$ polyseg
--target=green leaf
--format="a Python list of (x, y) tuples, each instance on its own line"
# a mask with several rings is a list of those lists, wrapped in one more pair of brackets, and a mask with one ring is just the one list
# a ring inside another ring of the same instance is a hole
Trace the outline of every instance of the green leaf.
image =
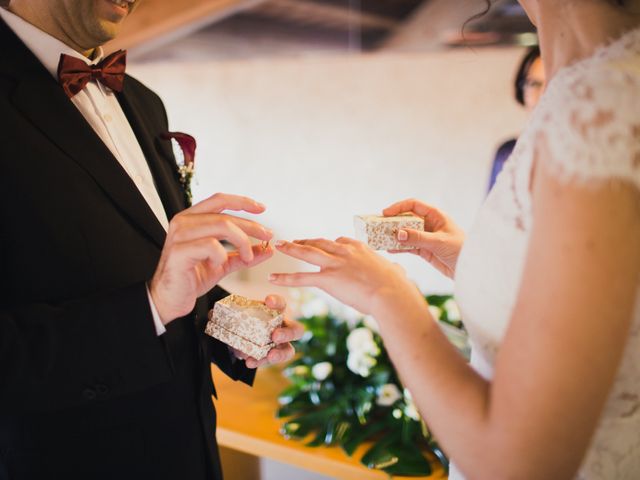
[(291, 386), (282, 391), (278, 398), (278, 402), (282, 405), (286, 405), (290, 403), (296, 399), (300, 395), (301, 391), (299, 387), (295, 386)]
[(276, 412), (276, 418), (284, 418), (309, 412), (311, 406), (308, 401), (302, 399), (298, 399), (286, 405), (281, 406)]
[(367, 450), (361, 459), (361, 463), (372, 469), (378, 469), (387, 468), (393, 465), (399, 461), (398, 457), (391, 452), (390, 452), (388, 447), (396, 440), (395, 435), (391, 436), (387, 436), (375, 444)]
[(284, 424), (282, 432), (285, 436), (293, 438), (302, 439), (311, 433), (324, 427), (331, 415), (336, 413), (334, 408), (330, 408), (312, 412), (301, 415), (289, 421)]
[(393, 437), (387, 440), (379, 442), (366, 452), (361, 461), (361, 462), (369, 468), (380, 469), (391, 475), (412, 476), (425, 476), (430, 475), (432, 471), (429, 462), (420, 449), (414, 446), (401, 444)]
[(386, 428), (386, 425), (382, 423), (371, 423), (363, 427), (353, 428), (345, 437), (341, 446), (347, 455), (352, 456), (359, 445), (375, 434)]

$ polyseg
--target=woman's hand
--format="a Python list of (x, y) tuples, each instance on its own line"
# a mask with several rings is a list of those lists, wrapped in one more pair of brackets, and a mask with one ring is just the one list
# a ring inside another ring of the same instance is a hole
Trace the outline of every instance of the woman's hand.
[(320, 267), (320, 272), (311, 272), (284, 274), (272, 274), (269, 279), (274, 285), (293, 287), (318, 287), (340, 301), (351, 306), (362, 313), (374, 315), (381, 309), (397, 302), (404, 303), (418, 299), (420, 304), (424, 304), (424, 300), (416, 287), (407, 278), (401, 267), (386, 260), (365, 245), (352, 239), (342, 237), (334, 242), (322, 239), (296, 241), (292, 243), (282, 241), (276, 242), (276, 248), (284, 254)]
[(420, 256), (449, 278), (454, 278), (458, 257), (465, 239), (465, 234), (447, 215), (437, 209), (417, 200), (409, 199), (394, 204), (383, 211), (383, 216), (394, 216), (406, 213), (411, 213), (425, 219), (425, 231), (403, 229), (398, 232), (398, 241), (404, 245), (417, 247), (417, 250), (393, 251), (389, 253), (412, 253)]

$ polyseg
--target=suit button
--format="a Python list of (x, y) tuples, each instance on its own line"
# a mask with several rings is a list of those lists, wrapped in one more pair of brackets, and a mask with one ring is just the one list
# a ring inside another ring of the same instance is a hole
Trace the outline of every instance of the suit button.
[(97, 396), (96, 391), (90, 388), (86, 388), (82, 393), (83, 398), (90, 401), (95, 400), (96, 396)]
[(95, 390), (98, 395), (106, 395), (109, 391), (109, 387), (103, 384), (99, 384), (95, 386)]

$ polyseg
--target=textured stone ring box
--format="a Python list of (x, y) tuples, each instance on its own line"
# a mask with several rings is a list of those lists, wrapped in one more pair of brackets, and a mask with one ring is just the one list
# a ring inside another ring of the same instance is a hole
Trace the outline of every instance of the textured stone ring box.
[(387, 217), (376, 215), (362, 215), (354, 217), (354, 223), (356, 234), (356, 239), (365, 243), (375, 250), (413, 250), (415, 247), (403, 245), (397, 240), (398, 231), (402, 229), (424, 230), (424, 219), (410, 214), (405, 214), (399, 216)]
[(209, 320), (205, 329), (205, 333), (250, 356), (258, 360), (264, 358), (275, 345), (271, 338), (272, 332), (283, 324), (283, 315), (278, 311), (268, 308), (264, 303), (236, 295), (231, 295), (219, 301), (209, 313)]

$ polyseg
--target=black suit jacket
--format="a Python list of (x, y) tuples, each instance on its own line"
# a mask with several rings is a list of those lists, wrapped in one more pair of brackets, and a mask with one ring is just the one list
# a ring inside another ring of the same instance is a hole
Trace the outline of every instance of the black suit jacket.
[[(151, 478), (158, 479), (221, 478), (215, 438), (215, 412), (210, 398), (214, 390), (209, 368), (212, 360), (234, 379), (252, 383), (254, 374), (240, 362), (233, 363), (225, 345), (203, 335), (206, 313), (214, 301), (228, 294), (219, 287), (200, 299), (192, 314), (171, 323), (163, 336), (156, 336), (145, 287), (156, 267), (166, 233), (128, 175), (64, 93), (60, 85), (0, 19), (0, 479), (62, 478), (105, 479)], [(146, 157), (169, 219), (186, 206), (170, 144), (158, 137), (168, 130), (166, 113), (159, 97), (129, 76), (118, 98)]]

